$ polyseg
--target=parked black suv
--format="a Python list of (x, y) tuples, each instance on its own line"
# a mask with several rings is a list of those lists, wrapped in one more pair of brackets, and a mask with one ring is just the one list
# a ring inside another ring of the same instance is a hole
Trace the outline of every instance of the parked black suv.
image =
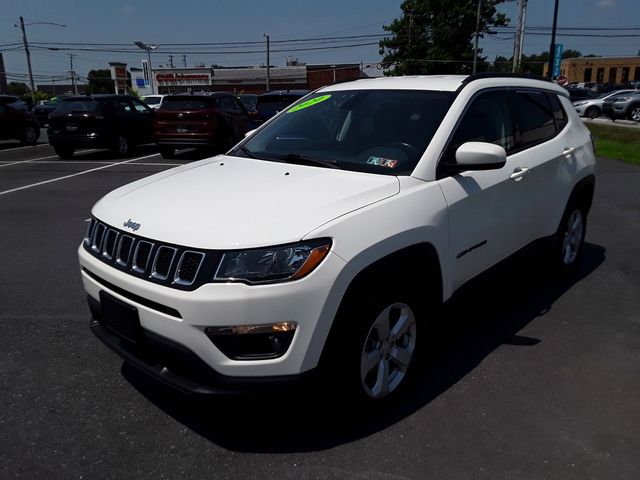
[(40, 135), (40, 129), (37, 121), (33, 114), (26, 110), (21, 109), (19, 104), (18, 106), (13, 102), (4, 102), (0, 101), (0, 140), (17, 139), (24, 145), (35, 145)]
[(256, 122), (259, 124), (263, 123), (288, 106), (309, 93), (309, 90), (283, 90), (281, 91), (273, 91), (267, 92), (258, 96), (256, 107), (257, 113), (257, 117)]
[(60, 158), (70, 158), (77, 148), (105, 148), (113, 150), (117, 155), (127, 155), (130, 145), (153, 142), (153, 110), (137, 98), (121, 95), (94, 95), (90, 96), (77, 96), (65, 98), (49, 117), (48, 138)]

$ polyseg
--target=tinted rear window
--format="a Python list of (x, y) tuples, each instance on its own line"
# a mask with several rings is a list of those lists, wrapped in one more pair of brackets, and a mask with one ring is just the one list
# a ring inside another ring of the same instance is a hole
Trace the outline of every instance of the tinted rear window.
[(215, 99), (204, 97), (165, 97), (160, 108), (161, 110), (176, 111), (186, 111), (203, 110), (215, 106)]
[(524, 91), (514, 93), (513, 99), (520, 130), (522, 145), (526, 147), (543, 142), (555, 136), (556, 132), (556, 124), (554, 114), (546, 94), (542, 92)]
[(65, 100), (60, 104), (56, 110), (57, 113), (67, 113), (76, 112), (80, 113), (85, 112), (94, 112), (102, 109), (104, 105), (104, 102), (93, 99), (88, 98), (86, 99), (81, 99)]
[(161, 99), (161, 97), (145, 97), (141, 99), (148, 105), (155, 105), (160, 103)]

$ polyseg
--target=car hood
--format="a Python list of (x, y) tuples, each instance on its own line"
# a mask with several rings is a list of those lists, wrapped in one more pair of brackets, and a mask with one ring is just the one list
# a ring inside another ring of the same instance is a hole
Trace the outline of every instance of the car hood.
[(164, 242), (204, 249), (232, 249), (273, 245), (298, 241), (314, 229), (340, 216), (399, 193), (399, 180), (393, 176), (381, 175), (224, 156), (219, 156), (166, 171), (143, 179), (115, 190), (104, 197), (93, 207), (92, 214), (102, 221), (121, 230), (127, 230), (123, 224), (140, 224), (135, 234)]

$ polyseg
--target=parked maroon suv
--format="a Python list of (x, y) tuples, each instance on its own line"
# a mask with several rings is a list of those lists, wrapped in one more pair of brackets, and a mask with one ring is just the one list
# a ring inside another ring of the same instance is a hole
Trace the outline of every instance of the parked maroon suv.
[(163, 157), (170, 158), (175, 155), (175, 150), (179, 148), (194, 148), (210, 150), (216, 152), (224, 151), (232, 146), (243, 137), (249, 128), (249, 116), (246, 109), (234, 95), (220, 92), (209, 93), (172, 95), (165, 97), (161, 106), (156, 113), (154, 126), (155, 140)]

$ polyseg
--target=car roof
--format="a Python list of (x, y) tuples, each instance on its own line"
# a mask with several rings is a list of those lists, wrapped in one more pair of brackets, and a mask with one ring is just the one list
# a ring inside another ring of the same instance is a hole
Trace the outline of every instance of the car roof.
[(540, 77), (528, 75), (494, 74), (465, 75), (425, 75), (390, 77), (380, 77), (364, 79), (330, 85), (319, 89), (323, 92), (359, 89), (366, 90), (415, 90), (436, 91), (455, 92), (467, 87), (471, 87), (475, 90), (494, 87), (539, 88), (554, 91), (559, 94), (566, 96), (567, 92), (561, 87)]

